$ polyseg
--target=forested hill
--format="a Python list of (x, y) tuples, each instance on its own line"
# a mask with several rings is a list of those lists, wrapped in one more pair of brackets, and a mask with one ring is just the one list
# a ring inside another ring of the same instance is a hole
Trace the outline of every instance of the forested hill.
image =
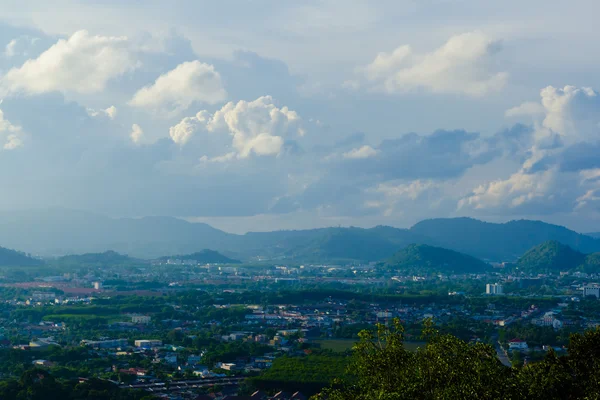
[(561, 226), (549, 224), (539, 221), (524, 220), (512, 221), (501, 224), (484, 222), (470, 218), (455, 218), (453, 219), (433, 219), (423, 221), (413, 226), (410, 231), (430, 238), (439, 246), (469, 254), (477, 257), (496, 261), (505, 260), (515, 260), (531, 248), (550, 240), (557, 241), (583, 253), (600, 252), (600, 240), (573, 231)]
[(69, 255), (60, 257), (53, 262), (55, 263), (65, 265), (97, 266), (123, 265), (135, 263), (140, 261), (121, 254), (114, 251), (107, 251), (102, 253), (89, 253), (77, 255)]
[(24, 253), (9, 249), (0, 247), (0, 266), (31, 266), (40, 265), (44, 262), (30, 257)]
[(198, 263), (213, 264), (238, 264), (242, 261), (227, 257), (219, 252), (207, 249), (190, 254), (184, 255), (165, 256), (160, 258), (160, 260), (165, 261), (170, 259), (187, 260), (194, 261)]
[(432, 272), (457, 273), (479, 273), (484, 272), (490, 268), (489, 264), (471, 256), (450, 250), (433, 246), (416, 244), (412, 244), (399, 251), (385, 262), (386, 267), (399, 270), (406, 270), (424, 269)]
[(573, 249), (572, 248), (557, 241), (547, 241), (527, 251), (518, 261), (517, 266), (521, 271), (536, 273), (548, 273), (580, 269), (589, 272), (600, 272), (600, 253), (595, 253), (587, 255)]

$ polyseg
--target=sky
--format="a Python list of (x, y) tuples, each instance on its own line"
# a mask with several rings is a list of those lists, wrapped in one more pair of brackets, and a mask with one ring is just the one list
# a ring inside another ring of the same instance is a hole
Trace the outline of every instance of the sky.
[(598, 49), (600, 2), (589, 0), (560, 1), (402, 0), (306, 0), (300, 1), (216, 0), (84, 0), (1, 0), (0, 19), (0, 211), (56, 208), (87, 210), (116, 217), (163, 215), (205, 222), (230, 232), (299, 229), (328, 226), (409, 226), (425, 218), (468, 216), (496, 222), (525, 218), (560, 224), (583, 232), (600, 230), (600, 53)]

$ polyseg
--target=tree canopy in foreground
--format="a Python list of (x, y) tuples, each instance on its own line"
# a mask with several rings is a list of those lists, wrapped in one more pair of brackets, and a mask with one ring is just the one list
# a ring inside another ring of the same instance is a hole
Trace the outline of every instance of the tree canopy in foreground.
[(468, 343), (448, 334), (441, 334), (432, 327), (431, 323), (426, 323), (423, 333), (428, 343), (414, 353), (404, 348), (404, 330), (397, 319), (390, 328), (379, 324), (375, 331), (363, 331), (360, 335), (360, 341), (355, 345), (353, 358), (348, 371), (348, 377), (335, 382), (315, 399), (344, 400), (458, 399), (600, 399), (600, 329), (571, 336), (568, 355), (559, 357), (551, 350), (543, 361), (517, 368), (504, 367), (496, 356), (496, 351), (492, 346), (481, 343)]

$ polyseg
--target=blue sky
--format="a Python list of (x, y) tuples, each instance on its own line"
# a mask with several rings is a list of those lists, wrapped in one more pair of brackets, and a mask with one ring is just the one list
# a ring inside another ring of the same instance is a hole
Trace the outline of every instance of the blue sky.
[(600, 230), (600, 87), (597, 16), (600, 6), (591, 0), (573, 2), (442, 0), (410, 1), (309, 0), (298, 2), (265, 1), (92, 1), (58, 0), (52, 2), (4, 0), (0, 15), (0, 177), (4, 190), (0, 200), (1, 210), (61, 207), (90, 210), (114, 216), (169, 215), (207, 222), (234, 232), (341, 225), (371, 226), (381, 224), (405, 227), (423, 218), (469, 216), (495, 221), (532, 218), (563, 224), (581, 231)]

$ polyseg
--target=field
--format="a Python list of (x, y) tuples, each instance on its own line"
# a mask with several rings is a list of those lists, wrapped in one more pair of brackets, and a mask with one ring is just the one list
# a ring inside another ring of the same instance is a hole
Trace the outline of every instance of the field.
[[(320, 344), (321, 348), (331, 350), (335, 352), (344, 352), (351, 349), (353, 345), (357, 342), (357, 339), (317, 339), (314, 343)], [(404, 345), (407, 350), (414, 351), (419, 347), (424, 345), (424, 342), (405, 342)]]

